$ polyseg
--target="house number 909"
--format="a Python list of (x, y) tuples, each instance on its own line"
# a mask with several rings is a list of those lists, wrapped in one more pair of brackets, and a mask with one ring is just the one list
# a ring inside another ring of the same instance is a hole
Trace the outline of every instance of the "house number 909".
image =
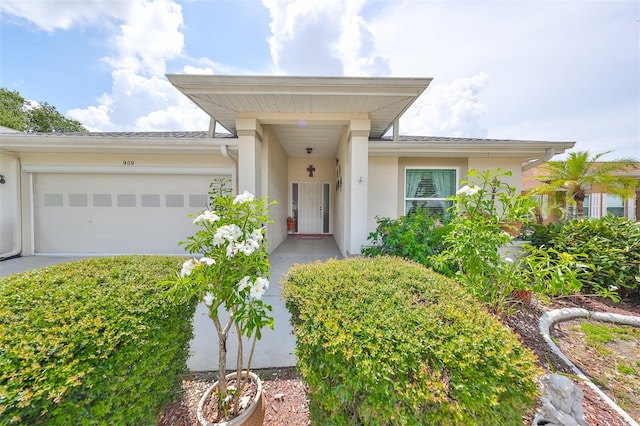
[(122, 163), (124, 166), (132, 166), (134, 165), (134, 161), (132, 160), (123, 160)]

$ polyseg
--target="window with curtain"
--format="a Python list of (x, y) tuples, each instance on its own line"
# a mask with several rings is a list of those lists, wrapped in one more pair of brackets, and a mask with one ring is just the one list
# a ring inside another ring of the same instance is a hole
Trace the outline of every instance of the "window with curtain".
[(624, 202), (622, 198), (618, 195), (608, 194), (607, 197), (607, 214), (611, 214), (620, 217), (624, 217)]
[(590, 217), (590, 196), (586, 194), (583, 203), (583, 216), (586, 217)]
[(443, 214), (452, 205), (452, 201), (447, 201), (446, 198), (455, 194), (457, 181), (457, 171), (454, 169), (406, 169), (405, 178), (405, 214), (409, 215), (414, 212), (419, 208), (423, 208), (428, 210), (430, 214)]

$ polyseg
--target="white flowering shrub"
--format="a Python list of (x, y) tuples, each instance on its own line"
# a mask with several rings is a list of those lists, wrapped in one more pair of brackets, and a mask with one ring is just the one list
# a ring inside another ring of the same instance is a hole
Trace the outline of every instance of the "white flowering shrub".
[[(269, 287), (269, 262), (265, 236), (269, 204), (266, 198), (258, 199), (248, 192), (235, 196), (220, 196), (212, 204), (212, 210), (205, 210), (192, 221), (199, 229), (182, 244), (194, 257), (185, 261), (172, 289), (172, 294), (204, 302), (214, 323), (220, 342), (225, 342), (232, 327), (238, 335), (253, 339), (261, 339), (261, 330), (265, 327), (273, 328), (273, 319), (270, 315), (271, 307), (261, 299)], [(220, 400), (227, 400), (226, 373), (226, 345), (220, 344), (219, 362)], [(242, 365), (243, 343), (239, 341), (238, 374), (246, 369)], [(219, 314), (223, 310), (229, 313), (229, 319), (224, 322)], [(251, 352), (246, 370), (250, 369)], [(234, 391), (234, 396), (242, 393)], [(239, 398), (235, 404), (237, 410)]]

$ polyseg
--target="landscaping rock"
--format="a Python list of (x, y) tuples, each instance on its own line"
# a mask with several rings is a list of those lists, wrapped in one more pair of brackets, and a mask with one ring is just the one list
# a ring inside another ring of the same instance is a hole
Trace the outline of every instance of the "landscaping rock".
[(584, 411), (582, 405), (583, 394), (582, 390), (569, 379), (567, 377), (556, 374), (545, 374), (540, 380), (542, 384), (542, 393), (541, 406), (534, 420), (534, 425), (563, 426), (589, 426), (584, 417)]

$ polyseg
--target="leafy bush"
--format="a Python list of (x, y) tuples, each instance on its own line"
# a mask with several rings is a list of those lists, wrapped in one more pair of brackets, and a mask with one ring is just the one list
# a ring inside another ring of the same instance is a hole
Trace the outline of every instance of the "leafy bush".
[(538, 238), (538, 244), (544, 243), (560, 252), (584, 255), (585, 263), (591, 264), (591, 269), (582, 271), (578, 278), (583, 282), (585, 291), (601, 293), (617, 288), (623, 296), (630, 294), (640, 295), (640, 223), (631, 220), (611, 215), (598, 219), (578, 219), (550, 226), (545, 230), (539, 230), (533, 236)]
[(368, 239), (372, 245), (362, 249), (362, 254), (370, 257), (383, 255), (396, 256), (415, 261), (426, 266), (432, 266), (431, 257), (438, 254), (444, 249), (442, 241), (444, 237), (452, 228), (447, 225), (448, 219), (432, 215), (425, 209), (418, 208), (415, 212), (410, 215), (401, 217), (397, 219), (383, 218), (377, 218), (377, 229), (369, 234)]
[(315, 424), (330, 425), (372, 424), (400, 424), (413, 425), (522, 424), (522, 415), (534, 404), (536, 392), (535, 378), (539, 372), (532, 354), (521, 346), (517, 338), (486, 312), (454, 281), (433, 272), (416, 263), (389, 257), (378, 257), (374, 259), (362, 258), (294, 266), (283, 279), (283, 293), (296, 331), (298, 366), (309, 388), (311, 421)]
[(165, 295), (165, 289), (156, 283), (171, 277), (182, 262), (176, 257), (123, 256), (78, 261), (0, 278), (0, 424), (36, 424), (59, 425), (84, 424), (154, 424), (159, 408), (168, 401), (180, 387), (179, 381), (185, 372), (195, 301), (184, 300), (173, 304)]

